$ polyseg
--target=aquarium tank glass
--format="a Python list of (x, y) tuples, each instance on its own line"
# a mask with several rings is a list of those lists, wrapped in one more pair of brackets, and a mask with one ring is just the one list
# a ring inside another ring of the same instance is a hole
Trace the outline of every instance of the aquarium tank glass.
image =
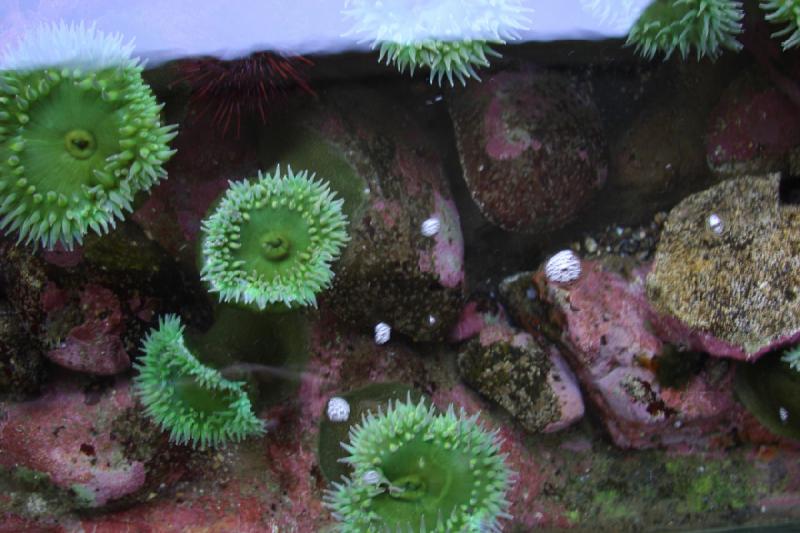
[(128, 0), (3, 0), (0, 14), (0, 532), (412, 533), (719, 531), (800, 531), (800, 0)]

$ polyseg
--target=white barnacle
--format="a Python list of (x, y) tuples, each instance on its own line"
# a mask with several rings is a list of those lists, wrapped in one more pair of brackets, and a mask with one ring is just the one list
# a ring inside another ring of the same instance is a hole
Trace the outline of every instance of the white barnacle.
[(326, 412), (328, 419), (332, 422), (345, 422), (349, 419), (350, 411), (350, 405), (343, 397), (331, 397), (328, 402)]
[(548, 281), (558, 283), (567, 283), (575, 280), (581, 275), (581, 264), (580, 259), (572, 250), (563, 250), (550, 258), (545, 265), (545, 274)]
[(374, 331), (374, 342), (379, 345), (383, 345), (389, 341), (391, 337), (391, 326), (384, 322), (380, 322), (375, 326)]
[(722, 234), (724, 229), (724, 225), (723, 221), (720, 216), (713, 212), (707, 219), (707, 223), (709, 228), (714, 234), (718, 235)]
[(436, 235), (440, 230), (441, 224), (440, 220), (436, 217), (430, 217), (424, 221), (421, 225), (421, 232), (423, 236), (428, 237), (432, 237)]
[(377, 485), (381, 483), (383, 479), (383, 475), (377, 470), (367, 470), (362, 476), (362, 480), (365, 484), (370, 485)]

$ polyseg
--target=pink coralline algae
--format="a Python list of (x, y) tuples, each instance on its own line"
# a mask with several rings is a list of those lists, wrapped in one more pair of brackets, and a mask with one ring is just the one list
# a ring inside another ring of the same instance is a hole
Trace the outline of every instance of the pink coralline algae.
[(782, 170), (787, 162), (790, 152), (800, 141), (800, 114), (795, 104), (776, 88), (768, 86), (764, 81), (760, 86), (751, 76), (738, 80), (727, 90), (711, 117), (707, 139), (707, 160), (711, 169), (717, 173), (726, 176), (744, 173), (757, 173)]
[[(112, 375), (123, 371), (130, 367), (130, 359), (123, 346), (121, 335), (124, 331), (123, 316), (119, 300), (111, 290), (95, 284), (89, 284), (80, 292), (80, 309), (84, 319), (83, 323), (71, 329), (60, 345), (47, 353), (47, 357), (59, 365), (72, 370), (100, 375)], [(59, 306), (51, 290), (50, 297), (44, 299), (43, 304), (47, 306), (49, 312), (57, 311)]]
[(607, 175), (607, 159), (605, 139), (597, 110), (588, 88), (561, 74), (532, 68), (524, 68), (518, 72), (502, 72), (489, 77), (484, 83), (473, 85), (452, 95), (449, 105), (465, 181), (474, 200), (486, 218), (506, 230), (533, 233), (558, 229), (575, 217), (605, 183)]
[(119, 413), (133, 405), (127, 381), (121, 381), (106, 389), (96, 392), (84, 392), (76, 382), (59, 379), (40, 397), (33, 401), (22, 403), (0, 404), (5, 414), (0, 424), (0, 465), (11, 468), (23, 467), (45, 473), (56, 486), (74, 491), (82, 505), (89, 507), (100, 507), (111, 501), (133, 493), (145, 484), (145, 468), (143, 463), (126, 459), (120, 444), (115, 441), (111, 433), (112, 422)]
[(583, 276), (571, 286), (548, 285), (547, 297), (562, 315), (566, 325), (562, 339), (567, 349), (565, 355), (586, 390), (589, 399), (600, 412), (604, 423), (616, 445), (627, 448), (648, 448), (658, 446), (685, 447), (708, 447), (736, 427), (742, 408), (734, 401), (732, 390), (733, 369), (726, 362), (712, 359), (680, 391), (660, 385), (650, 362), (664, 352), (665, 343), (651, 331), (650, 324), (659, 317), (649, 305), (644, 295), (644, 278), (648, 267), (635, 269), (630, 280), (604, 266), (601, 262), (585, 261)]

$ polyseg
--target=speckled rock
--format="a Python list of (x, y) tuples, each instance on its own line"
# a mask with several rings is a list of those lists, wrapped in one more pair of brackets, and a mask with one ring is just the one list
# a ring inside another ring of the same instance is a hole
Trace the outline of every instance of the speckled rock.
[(477, 339), (470, 341), (458, 356), (458, 367), (463, 380), (486, 397), (503, 407), (528, 431), (549, 433), (564, 429), (582, 417), (584, 413), (584, 406), (580, 390), (574, 376), (556, 348), (540, 346), (529, 334), (515, 331), (507, 325), (498, 324), (484, 328)]
[(490, 76), (482, 83), (468, 85), (465, 89), (451, 92), (449, 101), (464, 177), (473, 198), (486, 218), (507, 230), (533, 233), (558, 229), (575, 216), (604, 184), (607, 176), (607, 150), (599, 116), (588, 87), (560, 73), (532, 68), (525, 68), (519, 72), (503, 72)]
[(143, 462), (127, 460), (120, 446), (111, 436), (111, 424), (117, 415), (132, 404), (127, 381), (120, 381), (111, 386), (97, 390), (85, 390), (74, 380), (60, 379), (50, 385), (43, 395), (34, 401), (22, 403), (1, 403), (4, 415), (0, 422), (0, 465), (13, 468), (25, 468), (47, 474), (55, 486), (72, 491), (77, 496), (80, 506), (96, 508), (135, 492), (145, 483), (145, 468)]
[[(124, 331), (123, 313), (117, 296), (110, 289), (94, 284), (88, 284), (80, 293), (80, 311), (84, 321), (70, 330), (58, 346), (47, 352), (47, 357), (56, 364), (75, 371), (101, 375), (113, 375), (127, 370), (130, 366), (130, 359), (123, 345), (121, 336)], [(49, 311), (56, 314), (61, 311), (61, 307), (56, 306)]]
[(706, 156), (709, 168), (719, 176), (732, 177), (748, 174), (762, 174), (788, 169), (791, 151), (800, 144), (800, 110), (778, 89), (754, 73), (746, 73), (733, 82), (726, 90), (711, 116), (706, 137)]
[[(661, 335), (671, 339), (687, 337), (687, 329), (691, 332), (693, 348), (717, 355), (751, 360), (777, 347), (800, 339), (800, 298), (797, 292), (800, 280), (800, 206), (780, 202), (780, 176), (772, 175), (765, 177), (748, 177), (730, 180), (687, 198), (670, 212), (659, 242), (652, 271), (647, 278), (647, 294), (657, 311), (674, 318), (656, 322)], [(711, 214), (717, 214), (723, 224), (719, 233), (711, 230), (708, 219)]]
[(582, 277), (571, 285), (549, 284), (544, 295), (555, 307), (563, 324), (562, 340), (565, 347), (564, 355), (577, 376), (615, 444), (625, 448), (647, 448), (659, 446), (701, 448), (727, 443), (726, 437), (736, 426), (737, 414), (743, 409), (735, 403), (732, 391), (733, 368), (727, 361), (710, 358), (701, 366), (690, 370), (683, 385), (671, 388), (660, 382), (656, 370), (668, 347), (650, 329), (654, 314), (644, 295), (644, 278), (648, 266), (628, 268), (627, 277), (615, 268), (606, 267), (602, 262), (584, 261)]
[[(435, 148), (436, 142), (404, 104), (404, 96), (374, 91), (357, 86), (331, 88), (322, 93), (318, 105), (292, 113), (287, 123), (264, 132), (259, 157), (265, 168), (273, 167), (277, 162), (307, 169), (328, 181), (344, 200), (344, 210), (348, 217), (351, 241), (334, 267), (335, 275), (331, 292), (323, 296), (345, 322), (370, 332), (379, 321), (389, 324), (393, 331), (419, 341), (444, 340), (456, 320), (461, 307), (463, 277), (463, 241), (458, 213), (445, 177), (440, 153)], [(433, 217), (439, 222), (438, 233), (425, 236), (421, 224)]]

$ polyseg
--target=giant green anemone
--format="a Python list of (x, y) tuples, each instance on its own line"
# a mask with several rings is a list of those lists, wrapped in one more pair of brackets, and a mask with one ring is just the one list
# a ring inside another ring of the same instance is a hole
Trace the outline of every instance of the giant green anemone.
[(464, 86), (468, 78), (480, 79), (474, 68), (491, 66), (486, 56), (503, 57), (491, 48), (491, 44), (503, 44), (503, 41), (489, 42), (485, 40), (448, 41), (436, 40), (426, 40), (418, 43), (404, 44), (392, 42), (385, 42), (380, 45), (379, 62), (386, 58), (386, 64), (394, 64), (400, 73), (405, 73), (407, 67), (413, 77), (416, 68), (430, 69), (429, 82), (433, 85), (434, 79), (439, 86), (445, 76), (450, 85), (454, 86), (453, 79), (454, 75)]
[(328, 185), (315, 179), (305, 171), (295, 173), (290, 169), (283, 175), (278, 166), (273, 174), (259, 174), (257, 179), (232, 182), (213, 213), (202, 224), (202, 277), (224, 302), (233, 302), (256, 307), (260, 310), (286, 308), (316, 304), (315, 294), (329, 285), (334, 275), (329, 264), (337, 258), (348, 237), (346, 230), (347, 219), (342, 212), (342, 200), (335, 198)]
[(180, 444), (189, 444), (197, 448), (216, 447), (232, 441), (237, 442), (249, 436), (263, 434), (265, 425), (254, 414), (250, 401), (241, 382), (227, 381), (219, 371), (204, 365), (189, 351), (184, 342), (184, 329), (179, 318), (174, 315), (167, 315), (160, 320), (159, 327), (148, 335), (143, 344), (144, 357), (135, 365), (139, 373), (134, 380), (134, 390), (145, 407), (145, 412), (164, 430), (169, 432), (171, 441)]
[(349, 442), (341, 445), (351, 454), (343, 460), (352, 467), (352, 475), (326, 492), (324, 501), (339, 521), (341, 532), (381, 531), (435, 531), (482, 532), (499, 530), (499, 518), (507, 517), (508, 503), (505, 496), (510, 484), (510, 472), (500, 451), (496, 434), (488, 433), (477, 424), (477, 416), (467, 417), (462, 410), (458, 415), (450, 406), (446, 413), (437, 413), (422, 400), (415, 404), (409, 399), (405, 402), (390, 403), (387, 411), (365, 416), (359, 424), (351, 428)]
[(645, 10), (630, 30), (626, 44), (635, 45), (637, 53), (650, 60), (659, 52), (663, 52), (668, 59), (677, 49), (684, 60), (693, 48), (698, 59), (707, 56), (714, 59), (720, 55), (722, 48), (738, 51), (742, 46), (735, 37), (742, 32), (743, 9), (741, 1), (733, 0), (655, 0)]
[(40, 243), (49, 249), (59, 242), (69, 249), (91, 229), (98, 234), (106, 233), (131, 207), (136, 192), (147, 190), (166, 175), (162, 165), (175, 153), (167, 145), (175, 135), (174, 126), (161, 126), (159, 115), (162, 106), (158, 105), (151, 90), (142, 80), (142, 63), (130, 56), (132, 45), (123, 45), (121, 36), (105, 34), (90, 26), (57, 24), (45, 25), (28, 35), (3, 58), (0, 76), (0, 195), (0, 228), (8, 232), (19, 231), (18, 241)]
[(760, 7), (768, 13), (764, 17), (769, 21), (775, 24), (784, 24), (783, 28), (771, 35), (774, 37), (785, 37), (782, 46), (784, 50), (797, 46), (800, 42), (800, 0), (761, 0)]

